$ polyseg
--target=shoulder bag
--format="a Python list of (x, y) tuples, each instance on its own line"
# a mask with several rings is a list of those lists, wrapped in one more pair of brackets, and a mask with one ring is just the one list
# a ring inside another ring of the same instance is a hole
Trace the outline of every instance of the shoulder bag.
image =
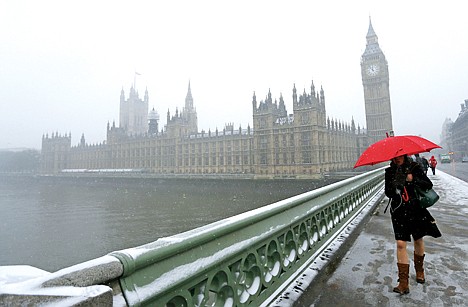
[(436, 203), (439, 199), (439, 196), (432, 188), (428, 190), (421, 189), (420, 187), (416, 186), (415, 187), (415, 191), (417, 196), (419, 200), (420, 205), (422, 208), (426, 208), (430, 207)]

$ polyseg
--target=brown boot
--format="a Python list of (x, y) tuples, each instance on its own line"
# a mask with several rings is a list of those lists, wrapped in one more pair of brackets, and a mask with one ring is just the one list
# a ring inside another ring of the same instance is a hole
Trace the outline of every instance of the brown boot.
[(398, 269), (399, 282), (398, 286), (393, 289), (393, 293), (394, 292), (401, 294), (401, 295), (409, 293), (409, 286), (408, 282), (409, 276), (409, 264), (407, 264), (397, 263)]
[(421, 283), (421, 284), (425, 283), (425, 279), (424, 270), (423, 266), (424, 260), (425, 255), (420, 256), (415, 253), (414, 254), (414, 262), (416, 273), (416, 279), (417, 283)]

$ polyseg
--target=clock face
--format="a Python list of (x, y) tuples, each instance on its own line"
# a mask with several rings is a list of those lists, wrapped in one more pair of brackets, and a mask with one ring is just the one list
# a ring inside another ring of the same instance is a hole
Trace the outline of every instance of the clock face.
[(379, 72), (380, 68), (378, 64), (369, 64), (366, 69), (366, 73), (370, 76), (376, 76)]

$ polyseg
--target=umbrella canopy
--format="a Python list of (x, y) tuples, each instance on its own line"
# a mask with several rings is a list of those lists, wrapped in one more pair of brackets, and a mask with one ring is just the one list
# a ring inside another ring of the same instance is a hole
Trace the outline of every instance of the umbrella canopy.
[(388, 137), (371, 145), (364, 151), (355, 164), (354, 168), (366, 165), (372, 165), (387, 161), (402, 155), (410, 155), (423, 152), (428, 152), (433, 149), (442, 147), (424, 138), (417, 136), (405, 135), (407, 136), (400, 136)]

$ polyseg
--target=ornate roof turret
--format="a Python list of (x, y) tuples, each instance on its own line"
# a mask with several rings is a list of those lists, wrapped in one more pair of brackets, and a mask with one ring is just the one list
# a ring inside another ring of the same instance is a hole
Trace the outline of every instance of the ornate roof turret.
[(315, 88), (313, 80), (312, 79), (311, 90), (311, 96), (315, 96)]
[(279, 108), (281, 109), (285, 109), (285, 105), (284, 100), (282, 94), (283, 93), (280, 93), (279, 104)]
[(369, 15), (369, 25), (368, 32), (366, 36), (367, 39), (370, 40), (368, 39), (373, 39), (377, 40), (377, 36), (373, 28), (371, 21), (371, 17)]
[(325, 97), (324, 93), (323, 86), (321, 86), (320, 95), (320, 103), (324, 104), (325, 102)]
[(125, 101), (125, 96), (123, 87), (122, 86), (120, 97), (120, 101), (123, 102)]
[(296, 104), (297, 102), (297, 91), (294, 83), (293, 88), (293, 104)]
[(253, 110), (256, 110), (257, 106), (257, 103), (255, 91), (254, 90), (253, 95), (252, 102)]
[(369, 27), (368, 32), (366, 38), (367, 41), (366, 48), (363, 54), (363, 57), (370, 55), (376, 54), (377, 53), (381, 53), (381, 50), (378, 43), (378, 38), (373, 28), (370, 17), (369, 18)]
[(188, 90), (185, 101), (185, 108), (188, 110), (192, 110), (193, 108), (193, 97), (192, 97), (190, 81), (189, 80), (188, 89)]
[(148, 116), (148, 120), (159, 120), (159, 115), (157, 111), (156, 111), (154, 107), (153, 107), (151, 111), (150, 111)]

